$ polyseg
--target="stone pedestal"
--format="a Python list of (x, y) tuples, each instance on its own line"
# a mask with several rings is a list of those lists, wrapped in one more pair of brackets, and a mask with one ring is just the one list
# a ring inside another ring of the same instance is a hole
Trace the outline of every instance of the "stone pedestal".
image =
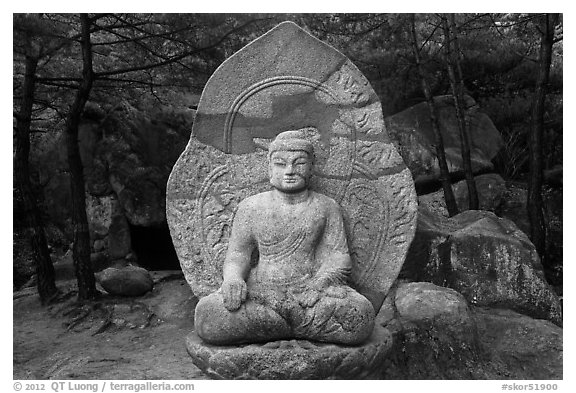
[(359, 346), (346, 346), (318, 343), (302, 340), (283, 340), (270, 342), (263, 344), (250, 344), (239, 346), (215, 346), (204, 343), (194, 332), (186, 337), (186, 346), (194, 364), (212, 379), (271, 379), (288, 380), (311, 379), (377, 379), (383, 363), (392, 346), (392, 337), (390, 332), (384, 328), (376, 326), (372, 335), (367, 342)]

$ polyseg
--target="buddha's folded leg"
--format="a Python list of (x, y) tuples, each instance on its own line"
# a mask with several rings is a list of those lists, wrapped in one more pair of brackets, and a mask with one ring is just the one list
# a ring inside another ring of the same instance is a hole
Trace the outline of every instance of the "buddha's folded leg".
[(367, 340), (374, 329), (375, 312), (371, 303), (362, 295), (350, 288), (346, 288), (346, 295), (342, 297), (323, 296), (313, 307), (303, 308), (298, 314), (293, 329), (296, 337), (325, 342), (329, 342), (348, 345), (357, 345)]
[(195, 309), (195, 329), (198, 336), (208, 343), (218, 345), (228, 345), (252, 342), (263, 342), (290, 337), (290, 329), (284, 319), (271, 309), (248, 299), (238, 310), (231, 312), (224, 307), (222, 295), (217, 292), (201, 299)]

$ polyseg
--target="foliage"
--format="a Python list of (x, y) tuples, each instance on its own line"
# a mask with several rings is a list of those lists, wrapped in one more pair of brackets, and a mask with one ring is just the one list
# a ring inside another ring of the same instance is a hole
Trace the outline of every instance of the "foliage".
[[(424, 100), (410, 45), (409, 14), (96, 14), (92, 34), (94, 50), (94, 69), (97, 74), (91, 100), (108, 112), (124, 99), (136, 107), (146, 110), (160, 103), (178, 107), (194, 107), (208, 78), (226, 58), (282, 20), (293, 20), (319, 38), (331, 44), (350, 58), (368, 78), (381, 99), (385, 117)], [(538, 34), (533, 24), (534, 14), (456, 14), (456, 22), (459, 32), (465, 89), (480, 105), (503, 134), (511, 157), (521, 154), (530, 111), (527, 103), (535, 83)], [(14, 14), (14, 97), (17, 102), (21, 85), (25, 52), (35, 48), (40, 57), (33, 130), (45, 132), (60, 130), (74, 90), (80, 80), (81, 56), (79, 48), (79, 17), (72, 14)], [(416, 14), (416, 31), (424, 41), (421, 49), (423, 64), (433, 95), (449, 94), (449, 83), (443, 66), (440, 16), (435, 14)], [(547, 139), (546, 152), (555, 152), (561, 138), (562, 102), (562, 41), (555, 44), (549, 89), (558, 97), (547, 102)], [(506, 169), (506, 175), (514, 177), (526, 170), (517, 156), (511, 170)], [(550, 167), (562, 163), (560, 154), (548, 154), (546, 165)], [(556, 28), (561, 36), (562, 23)]]

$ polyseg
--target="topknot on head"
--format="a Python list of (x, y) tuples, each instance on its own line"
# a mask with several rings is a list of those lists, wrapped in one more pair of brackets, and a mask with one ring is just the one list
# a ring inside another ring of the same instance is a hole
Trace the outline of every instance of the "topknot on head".
[(291, 131), (286, 131), (279, 134), (269, 146), (269, 151), (268, 155), (271, 156), (273, 152), (280, 151), (304, 151), (308, 153), (310, 157), (314, 157), (314, 148), (312, 143), (304, 137), (304, 132), (297, 130)]

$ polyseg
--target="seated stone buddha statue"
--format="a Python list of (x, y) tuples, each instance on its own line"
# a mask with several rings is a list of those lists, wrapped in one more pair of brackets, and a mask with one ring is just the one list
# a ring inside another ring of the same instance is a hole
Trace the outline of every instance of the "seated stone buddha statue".
[[(356, 345), (365, 341), (371, 335), (374, 325), (374, 308), (368, 299), (347, 285), (352, 266), (340, 206), (332, 199), (309, 188), (314, 162), (313, 145), (297, 131), (287, 131), (278, 135), (270, 145), (268, 154), (270, 182), (274, 189), (244, 199), (239, 205), (235, 215), (223, 268), (223, 281), (219, 290), (201, 299), (195, 310), (195, 328), (199, 337), (209, 344), (222, 345), (262, 342), (284, 339), (302, 339), (348, 345)], [(259, 255), (256, 264), (250, 262), (255, 249)]]

